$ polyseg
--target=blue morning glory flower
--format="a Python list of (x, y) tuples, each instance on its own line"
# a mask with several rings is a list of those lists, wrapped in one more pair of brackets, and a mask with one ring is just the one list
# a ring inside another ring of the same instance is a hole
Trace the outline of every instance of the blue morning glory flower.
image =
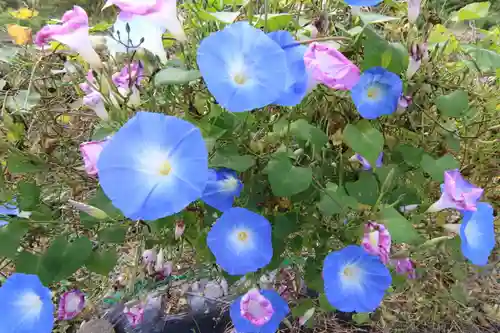
[(482, 266), (487, 264), (489, 256), (495, 246), (495, 239), (494, 222), (493, 209), (491, 205), (483, 202), (478, 202), (476, 211), (463, 211), (463, 218), (460, 229), (461, 247), (463, 255), (476, 265)]
[(304, 55), (307, 47), (303, 45), (292, 46), (296, 41), (289, 31), (280, 30), (267, 34), (272, 39), (281, 47), (290, 46), (282, 49), (285, 51), (288, 70), (286, 73), (287, 80), (285, 89), (279, 98), (273, 103), (284, 106), (294, 106), (300, 103), (304, 97), (306, 95), (309, 81), (309, 77), (304, 62)]
[(271, 225), (267, 219), (260, 215), (243, 208), (235, 207), (225, 211), (212, 227), (207, 236), (207, 244), (216, 259), (217, 264), (224, 270), (231, 275), (243, 275), (257, 270), (269, 264), (273, 255), (273, 251), (271, 237)]
[(192, 202), (200, 198), (205, 188), (208, 177), (208, 154), (205, 143), (199, 129), (187, 121), (171, 116), (158, 113), (144, 112), (139, 112), (122, 127), (117, 131), (101, 153), (97, 164), (100, 184), (103, 190), (115, 206), (121, 210), (125, 216), (131, 219), (153, 220), (174, 214), (182, 210)]
[(345, 0), (345, 1), (348, 5), (355, 6), (374, 6), (382, 2), (384, 0)]
[(225, 211), (233, 206), (234, 199), (239, 196), (243, 186), (242, 182), (238, 178), (236, 172), (232, 170), (222, 168), (217, 170), (211, 169), (209, 171), (209, 175), (207, 185), (204, 191), (201, 199), (207, 204), (221, 211)]
[[(0, 216), (17, 216), (19, 213), (19, 209), (15, 206), (11, 204), (7, 203), (8, 204), (0, 205)], [(8, 221), (2, 220), (0, 220), (0, 227), (4, 226), (8, 224)]]
[(374, 119), (380, 116), (394, 113), (398, 106), (398, 102), (402, 94), (403, 89), (403, 85), (399, 76), (381, 67), (374, 67), (363, 72), (357, 84), (351, 89), (351, 97), (358, 111), (363, 118), (370, 119)]
[(287, 81), (287, 62), (285, 52), (270, 38), (262, 31), (253, 27), (246, 22), (238, 22), (227, 26), (223, 30), (213, 33), (201, 41), (198, 49), (197, 62), (201, 73), (208, 89), (220, 105), (232, 112), (241, 112), (263, 107), (276, 101), (285, 89)]
[(0, 288), (0, 332), (17, 333), (51, 333), (54, 325), (54, 320), (53, 316), (54, 306), (51, 299), (51, 291), (42, 284), (37, 276), (33, 275), (14, 273), (4, 283)]
[(329, 253), (324, 261), (323, 274), (325, 293), (329, 303), (340, 311), (347, 312), (369, 312), (373, 311), (378, 307), (382, 300), (386, 291), (390, 285), (392, 280), (390, 272), (377, 256), (374, 256), (365, 251), (361, 246), (350, 245), (340, 250)]
[(289, 312), (289, 308), (286, 301), (274, 290), (264, 290), (252, 289), (244, 295), (239, 297), (231, 304), (230, 311), (230, 316), (235, 329), (239, 333), (275, 333), (278, 329), (281, 322)]

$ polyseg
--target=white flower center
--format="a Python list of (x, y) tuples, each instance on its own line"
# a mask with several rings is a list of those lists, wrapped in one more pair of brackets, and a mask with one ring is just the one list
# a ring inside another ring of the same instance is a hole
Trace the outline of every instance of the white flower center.
[(150, 149), (143, 152), (139, 158), (139, 169), (144, 172), (157, 176), (165, 176), (169, 175), (172, 170), (172, 166), (167, 158), (167, 154), (163, 151), (159, 149)]
[(26, 290), (13, 305), (19, 308), (19, 312), (22, 316), (21, 322), (32, 322), (37, 321), (40, 315), (43, 305), (43, 303), (39, 296), (31, 290)]
[(340, 271), (340, 279), (344, 288), (354, 288), (358, 289), (361, 288), (361, 284), (363, 276), (363, 270), (358, 266), (354, 263), (350, 263), (345, 265)]
[(221, 181), (221, 187), (224, 192), (233, 192), (237, 189), (238, 185), (238, 179), (237, 179), (234, 177), (230, 177)]
[(229, 69), (229, 75), (231, 79), (236, 85), (241, 86), (246, 84), (249, 80), (250, 79), (245, 65), (243, 59), (234, 59), (232, 63), (230, 64)]
[(378, 247), (379, 235), (379, 231), (373, 231), (369, 233), (369, 243), (374, 247)]
[(252, 231), (244, 227), (234, 228), (230, 235), (230, 242), (233, 248), (238, 254), (249, 249), (253, 248), (253, 238)]
[(74, 312), (78, 310), (80, 305), (81, 299), (78, 295), (74, 294), (71, 294), (67, 296), (66, 305), (66, 311), (69, 312)]

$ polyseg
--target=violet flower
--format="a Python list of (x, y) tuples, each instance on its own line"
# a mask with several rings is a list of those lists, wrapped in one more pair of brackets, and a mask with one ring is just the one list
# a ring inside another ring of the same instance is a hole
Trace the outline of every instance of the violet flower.
[(72, 290), (62, 294), (59, 301), (58, 314), (58, 320), (70, 320), (76, 317), (82, 311), (85, 306), (85, 297), (84, 293), (79, 290)]
[(390, 262), (395, 268), (396, 272), (397, 273), (401, 275), (405, 275), (410, 279), (414, 279), (417, 277), (415, 267), (415, 263), (409, 258), (404, 258), (400, 259), (391, 259)]
[(454, 170), (449, 170), (444, 172), (444, 184), (441, 184), (441, 190), (442, 194), (438, 201), (431, 205), (427, 211), (428, 212), (436, 212), (444, 209), (451, 208), (463, 211), (477, 211), (476, 205), (483, 193), (483, 189), (476, 186), (468, 182), (463, 178), (458, 169)]
[[(371, 170), (372, 168), (371, 164), (362, 156), (360, 154), (356, 153), (356, 154), (352, 156), (349, 160), (353, 162), (353, 161), (357, 161), (361, 163), (364, 170)], [(383, 152), (381, 152), (378, 157), (376, 161), (376, 166), (377, 168), (382, 167), (383, 163)]]
[(387, 228), (383, 224), (379, 224), (374, 222), (368, 222), (364, 227), (364, 234), (361, 245), (370, 254), (378, 256), (383, 263), (386, 264), (389, 262), (389, 256), (391, 245), (391, 236)]
[(85, 142), (80, 144), (80, 151), (84, 161), (85, 169), (88, 175), (93, 176), (97, 175), (98, 171), (97, 165), (98, 159), (102, 151), (106, 145), (109, 141), (109, 139), (104, 139), (106, 140)]

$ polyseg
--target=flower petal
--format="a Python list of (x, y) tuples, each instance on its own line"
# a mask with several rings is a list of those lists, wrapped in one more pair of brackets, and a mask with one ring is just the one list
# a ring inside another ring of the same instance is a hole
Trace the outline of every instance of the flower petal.
[(271, 260), (273, 253), (271, 238), (271, 226), (268, 220), (260, 215), (243, 208), (235, 207), (225, 211), (212, 227), (207, 236), (207, 242), (208, 246), (216, 258), (216, 262), (227, 272), (231, 275), (243, 275), (247, 273), (253, 272), (267, 265)]
[(8, 278), (0, 288), (0, 310), (2, 314), (0, 317), (0, 326), (3, 332), (16, 333), (51, 333), (54, 325), (53, 313), (54, 307), (51, 298), (51, 291), (40, 283), (39, 278), (35, 275), (15, 273)]
[(74, 290), (63, 293), (60, 298), (58, 312), (58, 320), (70, 320), (74, 318), (82, 311), (85, 306), (85, 295), (81, 291), (77, 290)]
[(152, 220), (171, 215), (180, 211), (192, 202), (200, 198), (205, 187), (208, 177), (208, 154), (204, 140), (199, 130), (190, 123), (178, 118), (157, 113), (139, 112), (131, 119), (115, 134), (109, 144), (105, 147), (100, 156), (98, 162), (99, 177), (101, 186), (114, 205), (122, 211), (124, 215), (132, 219)]
[(488, 258), (495, 246), (496, 240), (495, 242), (494, 220), (493, 209), (491, 205), (487, 203), (479, 202), (477, 205), (477, 210), (473, 212), (469, 211), (463, 212), (463, 218), (460, 229), (461, 245), (462, 252), (473, 264), (481, 266), (486, 265), (488, 261)]
[(242, 182), (237, 177), (236, 172), (228, 169), (218, 169), (220, 170), (209, 169), (209, 177), (206, 188), (203, 193), (202, 200), (207, 204), (221, 211), (225, 211), (233, 206), (234, 199), (239, 196), (243, 186)]
[(325, 287), (325, 293), (328, 300), (332, 305), (341, 311), (346, 312), (370, 312), (374, 310), (378, 307), (391, 283), (391, 276), (389, 271), (378, 257), (370, 255), (358, 246), (350, 245), (340, 250), (332, 252), (327, 256), (324, 263), (323, 272)]
[(198, 49), (197, 62), (206, 85), (221, 106), (233, 112), (241, 112), (263, 107), (277, 100), (286, 88), (287, 80), (287, 64), (285, 51), (262, 31), (253, 27), (246, 22), (237, 22), (203, 39)]

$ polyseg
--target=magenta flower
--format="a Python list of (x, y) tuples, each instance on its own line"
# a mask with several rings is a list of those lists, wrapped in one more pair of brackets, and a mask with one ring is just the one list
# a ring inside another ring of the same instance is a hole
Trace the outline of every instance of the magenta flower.
[(76, 317), (83, 309), (85, 305), (85, 297), (84, 293), (78, 290), (74, 290), (63, 293), (60, 298), (58, 310), (58, 320), (70, 320)]
[(389, 261), (389, 256), (391, 245), (391, 236), (388, 230), (383, 224), (379, 224), (374, 222), (368, 222), (364, 227), (364, 234), (361, 245), (367, 252), (373, 255), (379, 256), (380, 260), (386, 265)]
[[(356, 161), (360, 162), (364, 170), (371, 170), (372, 168), (371, 164), (362, 156), (360, 154), (356, 153), (356, 154), (352, 156), (349, 160), (353, 162)], [(376, 167), (378, 168), (382, 167), (383, 163), (383, 152), (381, 152), (378, 157), (376, 161)]]
[[(181, 23), (177, 17), (176, 0), (157, 0), (153, 3), (150, 1), (146, 3), (136, 0), (108, 0), (104, 8), (114, 5), (120, 8), (121, 11), (113, 27), (114, 33), (114, 39), (109, 40), (109, 46), (116, 52), (123, 52), (127, 53), (140, 47), (145, 49), (158, 56), (162, 62), (167, 62), (167, 57), (163, 45), (162, 35), (167, 29), (176, 39), (183, 41), (187, 39)], [(127, 25), (129, 29), (127, 32)]]
[(61, 20), (61, 24), (51, 25), (44, 26), (37, 34), (35, 38), (35, 43), (39, 46), (43, 46), (51, 40), (54, 40), (66, 45), (75, 52), (79, 53), (82, 58), (90, 64), (92, 68), (98, 69), (102, 67), (102, 63), (99, 56), (93, 48), (89, 33), (88, 16), (84, 9), (78, 6), (74, 6), (72, 10), (66, 11)]
[(245, 318), (250, 321), (252, 325), (258, 326), (262, 326), (268, 322), (269, 322), (272, 317), (274, 310), (270, 301), (260, 293), (258, 289), (251, 289), (243, 296), (240, 302), (240, 306), (241, 316)]
[(144, 77), (144, 71), (142, 63), (137, 61), (135, 61), (130, 64), (125, 65), (120, 72), (116, 73), (112, 76), (112, 80), (116, 87), (117, 87), (118, 91), (123, 98), (128, 98), (127, 103), (130, 106), (136, 106), (140, 105), (140, 93), (138, 87), (141, 81)]
[(175, 230), (174, 235), (175, 235), (175, 239), (179, 239), (183, 234), (185, 230), (185, 224), (183, 220), (180, 220), (176, 222)]
[(436, 212), (444, 209), (451, 208), (463, 211), (477, 211), (476, 205), (484, 190), (464, 180), (458, 169), (454, 170), (449, 170), (444, 172), (444, 184), (441, 184), (441, 190), (442, 194), (438, 201), (431, 205), (427, 211), (428, 212)]
[(414, 279), (418, 276), (416, 276), (415, 263), (409, 258), (403, 258), (401, 259), (391, 259), (390, 264), (394, 266), (397, 273), (401, 275), (405, 275), (410, 279)]
[(106, 140), (96, 141), (85, 142), (80, 145), (80, 151), (84, 161), (85, 169), (88, 175), (93, 176), (97, 175), (98, 171), (97, 166), (97, 162), (100, 155), (104, 147), (109, 141), (109, 139), (104, 139)]
[(304, 60), (306, 67), (316, 81), (320, 82), (333, 89), (344, 90), (349, 90), (356, 85), (360, 77), (360, 69), (355, 65), (340, 52), (334, 48), (324, 44), (316, 43), (311, 43), (306, 51), (304, 55)]
[(131, 307), (125, 307), (123, 311), (123, 312), (127, 319), (129, 323), (132, 327), (136, 327), (137, 325), (141, 324), (144, 318), (144, 309), (143, 305), (139, 303), (139, 304), (136, 305)]

